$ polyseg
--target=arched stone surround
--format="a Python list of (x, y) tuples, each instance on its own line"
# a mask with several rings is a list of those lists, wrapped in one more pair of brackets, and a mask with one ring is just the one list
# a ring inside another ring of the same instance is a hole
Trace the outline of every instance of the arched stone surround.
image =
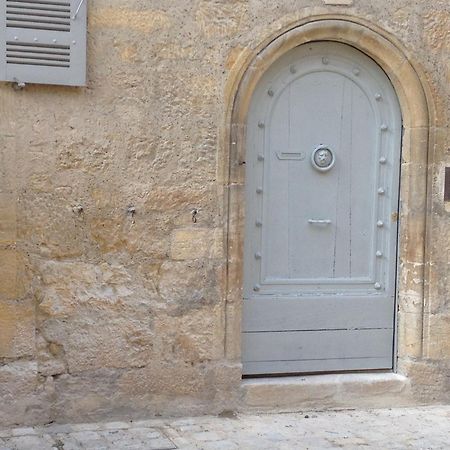
[(398, 371), (402, 372), (402, 361), (420, 359), (423, 355), (424, 327), (424, 308), (426, 304), (427, 268), (426, 229), (428, 184), (427, 179), (429, 132), (434, 114), (427, 85), (408, 53), (397, 40), (375, 25), (348, 16), (317, 16), (287, 27), (268, 39), (251, 52), (244, 52), (234, 65), (226, 92), (229, 107), (226, 113), (226, 124), (222, 142), (222, 165), (225, 189), (227, 226), (226, 231), (227, 265), (226, 277), (225, 338), (225, 354), (228, 360), (240, 362), (241, 345), (240, 338), (243, 270), (243, 253), (245, 210), (245, 152), (247, 111), (256, 85), (263, 74), (279, 57), (298, 45), (315, 41), (335, 41), (348, 44), (360, 50), (377, 62), (390, 78), (400, 102), (403, 124), (399, 231), (397, 343)]

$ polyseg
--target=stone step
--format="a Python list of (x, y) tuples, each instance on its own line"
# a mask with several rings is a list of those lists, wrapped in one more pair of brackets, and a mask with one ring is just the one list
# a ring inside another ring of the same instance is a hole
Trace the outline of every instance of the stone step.
[(304, 408), (312, 409), (369, 408), (407, 406), (413, 404), (410, 391), (410, 384), (408, 378), (397, 373), (369, 373), (335, 374), (244, 379), (241, 386), (241, 410), (261, 410), (292, 411)]

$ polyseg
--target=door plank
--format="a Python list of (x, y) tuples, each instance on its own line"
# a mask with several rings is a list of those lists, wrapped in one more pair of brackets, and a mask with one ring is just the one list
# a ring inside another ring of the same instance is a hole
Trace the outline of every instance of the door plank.
[(305, 298), (254, 298), (243, 300), (243, 330), (249, 332), (264, 331), (325, 329), (376, 328), (391, 328), (393, 324), (393, 303), (392, 299), (385, 297), (366, 298), (357, 296), (353, 297), (345, 297), (338, 299), (332, 296), (327, 297)]
[(392, 328), (386, 329), (346, 330), (308, 331), (264, 332), (245, 332), (242, 337), (243, 361), (272, 361), (326, 359), (371, 358), (384, 358), (392, 356)]
[[(274, 111), (279, 120), (267, 122), (266, 132), (268, 136), (268, 144), (265, 149), (264, 179), (259, 182), (265, 187), (262, 195), (256, 195), (256, 200), (262, 202), (262, 214), (263, 220), (262, 241), (261, 245), (263, 256), (262, 264), (264, 276), (279, 277), (284, 278), (289, 272), (288, 254), (290, 245), (289, 238), (289, 210), (286, 206), (289, 188), (289, 168), (290, 160), (280, 160), (277, 155), (278, 152), (294, 151), (296, 149), (292, 145), (289, 132), (290, 126), (289, 116), (291, 100), (288, 89), (277, 99)], [(304, 161), (292, 161), (301, 165)]]
[(289, 361), (271, 361), (243, 362), (243, 372), (248, 375), (265, 374), (279, 374), (296, 373), (345, 371), (354, 370), (365, 370), (384, 369), (389, 370), (393, 368), (392, 355), (382, 358), (359, 358), (337, 359), (313, 360)]

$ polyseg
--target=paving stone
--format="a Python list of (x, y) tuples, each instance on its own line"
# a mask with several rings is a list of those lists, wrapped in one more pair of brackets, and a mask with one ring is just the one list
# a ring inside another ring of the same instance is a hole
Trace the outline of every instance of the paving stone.
[(191, 425), (184, 425), (176, 426), (177, 430), (178, 430), (183, 433), (186, 432), (190, 433), (193, 432), (200, 432), (203, 430), (200, 424), (193, 424)]
[(152, 419), (148, 420), (144, 420), (134, 421), (130, 422), (132, 428), (143, 428), (162, 427), (166, 423), (164, 420), (158, 419)]
[(169, 439), (163, 438), (156, 438), (158, 439), (153, 439), (145, 442), (143, 447), (142, 448), (142, 449), (151, 450), (175, 450), (177, 447)]
[(73, 431), (88, 431), (99, 430), (103, 424), (97, 423), (93, 423), (89, 424), (75, 424), (71, 425)]
[(15, 436), (38, 435), (37, 434), (37, 430), (31, 427), (23, 427), (21, 428), (17, 428), (12, 430), (12, 435)]
[(223, 439), (223, 436), (213, 431), (202, 431), (204, 432), (195, 433), (191, 436), (196, 440), (201, 442), (208, 441), (219, 441)]
[(209, 442), (205, 442), (203, 445), (204, 450), (231, 450), (240, 449), (239, 445), (235, 442), (227, 440), (219, 440), (221, 441)]
[(142, 427), (136, 428), (132, 427), (134, 428), (130, 428), (129, 432), (132, 434), (137, 436), (143, 439), (150, 439), (161, 438), (162, 436), (161, 432), (152, 428), (144, 428)]
[(106, 450), (110, 447), (105, 439), (96, 431), (90, 430), (81, 431), (70, 433), (70, 435), (76, 442), (80, 443), (82, 447), (90, 450)]
[(84, 450), (81, 444), (77, 441), (71, 436), (67, 434), (53, 434), (52, 437), (55, 443), (55, 448), (64, 450)]
[(5, 440), (0, 437), (0, 450), (12, 450), (12, 447), (6, 445)]
[(50, 434), (65, 433), (69, 433), (76, 430), (73, 429), (73, 425), (69, 424), (53, 424), (46, 426), (37, 428), (38, 434)]
[(18, 436), (16, 437), (11, 437), (6, 441), (6, 445), (18, 450), (53, 450), (53, 443), (43, 437), (39, 436)]
[(133, 424), (130, 422), (109, 422), (111, 423), (107, 423), (103, 424), (102, 428), (107, 430), (110, 429), (126, 429), (130, 428)]
[(129, 430), (118, 430), (115, 432), (99, 432), (109, 445), (113, 448), (129, 448), (133, 447), (140, 448), (145, 444), (145, 440), (141, 438), (130, 433)]
[(192, 447), (192, 442), (190, 445), (191, 440), (187, 438), (183, 437), (176, 437), (170, 436), (170, 438), (174, 445), (178, 448), (184, 449), (191, 445)]
[(303, 450), (334, 449), (339, 448), (377, 450), (384, 448), (391, 450), (449, 450), (450, 422), (450, 405), (435, 407), (405, 408), (394, 410), (373, 410), (278, 414), (242, 414), (233, 420), (210, 416), (182, 419), (162, 419), (134, 422), (119, 422), (26, 428), (4, 430), (0, 439), (0, 450), (99, 450), (214, 450)]

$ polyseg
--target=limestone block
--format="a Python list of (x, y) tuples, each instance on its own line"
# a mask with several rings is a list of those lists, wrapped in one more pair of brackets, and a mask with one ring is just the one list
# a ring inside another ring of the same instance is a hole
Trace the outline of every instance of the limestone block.
[(418, 312), (414, 313), (414, 312), (399, 311), (397, 315), (398, 326), (398, 355), (400, 358), (407, 357), (420, 357), (422, 350), (422, 314)]
[(405, 6), (399, 8), (392, 12), (389, 19), (395, 29), (396, 37), (400, 38), (404, 42), (408, 42), (415, 38), (411, 30), (418, 30), (422, 28), (422, 19), (419, 12), (413, 8), (408, 7), (405, 3)]
[(400, 373), (404, 374), (410, 379), (411, 387), (416, 401), (427, 402), (434, 402), (445, 403), (450, 401), (450, 381), (449, 377), (450, 369), (450, 363), (447, 361), (436, 362), (427, 360), (421, 361), (403, 360), (399, 360), (399, 368)]
[[(84, 423), (89, 422), (107, 417), (123, 417), (125, 410), (117, 402), (117, 380), (121, 373), (112, 369), (102, 369), (100, 370), (84, 372), (73, 374), (63, 374), (56, 378), (54, 382), (55, 398), (52, 405), (53, 410), (58, 422), (62, 423), (73, 422), (80, 422)], [(131, 411), (132, 408), (132, 399), (130, 399), (128, 406)], [(118, 409), (116, 411), (114, 406), (115, 402)]]
[(423, 306), (423, 299), (420, 290), (412, 286), (405, 284), (405, 290), (398, 293), (398, 307), (399, 311), (407, 313), (413, 313), (420, 314), (422, 310)]
[(96, 310), (123, 312), (129, 303), (133, 303), (130, 307), (136, 307), (140, 300), (134, 293), (142, 288), (138, 281), (134, 281), (128, 270), (116, 264), (102, 263), (98, 265), (80, 262), (61, 262), (49, 261), (44, 263), (40, 263), (36, 269), (40, 276), (42, 283), (36, 290), (39, 300), (40, 311), (50, 317), (64, 318), (75, 314), (84, 308), (92, 308)]
[(356, 405), (364, 405), (369, 408), (388, 404), (392, 405), (409, 404), (411, 400), (409, 389), (409, 383), (406, 377), (400, 375), (387, 373), (371, 374), (350, 374), (300, 376), (266, 379), (244, 380), (241, 386), (243, 408), (290, 410), (301, 408), (325, 408), (348, 407)]
[(165, 60), (173, 60), (177, 61), (184, 60), (189, 60), (195, 57), (197, 50), (191, 45), (187, 43), (163, 43), (158, 45), (157, 52), (160, 57)]
[(450, 314), (439, 314), (427, 315), (424, 320), (425, 328), (426, 356), (431, 359), (439, 361), (445, 360), (450, 361)]
[[(147, 367), (124, 372), (118, 383), (118, 389), (122, 399), (135, 398), (135, 404), (154, 404), (153, 411), (157, 408), (168, 413), (175, 411), (183, 411), (188, 415), (197, 410), (220, 412), (226, 409), (234, 410), (237, 405), (237, 392), (235, 388), (241, 377), (240, 366), (221, 362), (206, 364), (188, 364), (168, 362), (158, 364), (154, 363)], [(183, 400), (176, 406), (174, 401), (177, 397)], [(188, 408), (192, 408), (190, 413)]]
[(446, 10), (435, 10), (424, 13), (423, 17), (423, 34), (429, 47), (434, 50), (439, 50), (445, 48), (448, 50), (448, 43), (450, 39), (450, 11)]
[(170, 255), (173, 260), (187, 260), (203, 258), (219, 258), (222, 254), (222, 237), (223, 233), (222, 229), (213, 229), (189, 228), (176, 230), (172, 233), (171, 242), (171, 248)]
[[(32, 196), (20, 199), (17, 207), (20, 212), (17, 219), (17, 234), (19, 240), (27, 243), (27, 247), (37, 254), (47, 257), (63, 258), (80, 256), (84, 252), (86, 247), (84, 243), (85, 235), (83, 222), (84, 216), (73, 211), (76, 202), (64, 197), (64, 192), (56, 193), (41, 192), (34, 186), (37, 191)], [(49, 176), (47, 173), (41, 180), (44, 185), (43, 190), (52, 189)], [(32, 177), (30, 183), (37, 179)]]
[(24, 295), (28, 281), (28, 277), (25, 271), (22, 255), (17, 250), (4, 249), (0, 249), (0, 299), (13, 299), (20, 298)]
[[(439, 128), (430, 129), (430, 142), (435, 161), (434, 168), (435, 172), (440, 172), (442, 166), (448, 165), (448, 158), (450, 155), (450, 135), (447, 127), (443, 127)], [(443, 198), (443, 193), (440, 192), (442, 185), (442, 180), (441, 176), (433, 177), (433, 194), (438, 194), (438, 202), (441, 203)], [(450, 48), (449, 53), (450, 55)]]
[[(39, 266), (40, 274), (44, 285), (49, 286), (57, 286), (58, 290), (62, 286), (66, 286), (72, 289), (79, 289), (79, 293), (84, 293), (89, 296), (88, 289), (97, 289), (97, 295), (103, 294), (103, 296), (114, 295), (125, 295), (131, 292), (120, 290), (131, 281), (131, 276), (128, 270), (122, 266), (117, 264), (102, 262), (98, 264), (73, 261), (68, 262), (62, 261), (45, 261)], [(111, 291), (99, 288), (98, 285), (111, 286)]]
[(18, 361), (0, 365), (0, 397), (1, 401), (0, 414), (0, 423), (3, 426), (17, 426), (18, 423), (25, 423), (31, 425), (38, 423), (46, 423), (52, 420), (50, 407), (52, 394), (53, 393), (51, 380), (44, 383), (38, 376), (36, 362), (30, 361)]
[(142, 9), (138, 10), (129, 8), (109, 7), (98, 7), (92, 9), (89, 20), (93, 29), (102, 28), (120, 29), (131, 30), (146, 34), (167, 29), (171, 24), (171, 20), (169, 15), (165, 12), (161, 10)]
[(16, 251), (12, 250), (0, 250), (0, 272), (1, 276), (0, 281), (0, 298), (13, 298), (17, 297), (17, 276), (18, 256)]
[(325, 5), (342, 6), (350, 6), (353, 4), (353, 0), (323, 0), (323, 2)]
[(37, 374), (37, 364), (34, 362), (25, 362), (15, 362), (0, 366), (0, 397), (4, 401), (12, 401), (16, 396), (18, 397), (32, 394), (38, 385)]
[(56, 360), (49, 360), (47, 361), (39, 362), (38, 370), (39, 374), (45, 377), (49, 377), (62, 374), (66, 372), (67, 370), (66, 364), (62, 361)]
[(220, 266), (216, 266), (212, 262), (201, 260), (195, 260), (191, 261), (169, 261), (165, 262), (161, 265), (159, 285), (159, 292), (165, 303), (167, 311), (176, 315), (182, 315), (189, 311), (201, 308), (208, 305), (214, 305), (220, 301), (221, 297), (217, 281), (220, 273)]
[(164, 336), (164, 339), (160, 339), (160, 352), (163, 357), (186, 362), (197, 363), (202, 361), (217, 360), (223, 358), (223, 341), (224, 337), (223, 320), (223, 309), (220, 304), (213, 308), (203, 308), (199, 310), (190, 312), (184, 315), (175, 317), (159, 314), (154, 323), (155, 332), (155, 336)]
[[(416, 264), (417, 269), (423, 262), (424, 250), (423, 246), (419, 245), (423, 240), (424, 236), (423, 236), (425, 225), (423, 215), (416, 212), (410, 212), (407, 214), (403, 214), (403, 210), (400, 217), (400, 224), (403, 220), (405, 231), (399, 244), (401, 248), (400, 254), (402, 255), (405, 262)], [(418, 284), (416, 280), (414, 284)]]
[[(147, 290), (140, 275), (128, 271), (120, 265), (103, 263), (98, 265), (79, 262), (58, 262), (50, 261), (40, 265), (41, 283), (36, 291), (39, 300), (40, 330), (46, 341), (61, 348), (61, 352), (49, 350), (60, 361), (64, 361), (71, 373), (87, 370), (92, 370), (104, 367), (120, 368), (141, 366), (154, 356), (153, 349), (154, 339), (151, 309), (159, 304), (154, 293)], [(48, 358), (40, 358), (40, 368), (46, 373), (63, 369), (60, 364)]]
[(257, 380), (250, 380), (242, 383), (243, 402), (247, 407), (268, 408), (290, 408), (302, 405), (299, 407), (310, 407), (315, 404), (328, 405), (330, 401), (332, 403), (337, 392), (337, 386), (332, 383), (308, 383), (305, 378), (300, 378), (292, 383), (292, 379), (276, 380), (273, 382), (260, 382)]
[(119, 388), (122, 392), (134, 397), (145, 394), (172, 395), (212, 395), (207, 391), (204, 378), (205, 374), (205, 369), (203, 365), (194, 365), (183, 363), (159, 362), (154, 362), (143, 368), (126, 371), (119, 381)]
[(38, 333), (36, 337), (36, 357), (38, 365), (38, 373), (43, 376), (52, 376), (61, 374), (67, 372), (67, 368), (64, 359), (65, 356), (63, 347), (53, 342), (50, 343), (45, 340), (42, 335)]
[[(139, 418), (157, 415), (179, 414), (190, 415), (212, 413), (216, 414), (224, 409), (236, 410), (236, 399), (230, 389), (240, 378), (240, 372), (235, 365), (222, 362), (207, 364), (188, 364), (172, 361), (152, 361), (147, 367), (116, 370), (112, 369), (103, 369), (59, 376), (54, 382), (55, 398), (53, 409), (58, 422), (76, 421), (84, 422), (109, 418), (123, 418), (125, 413), (128, 418)], [(227, 398), (220, 397), (222, 392)]]
[(93, 313), (87, 314), (72, 321), (72, 327), (64, 329), (66, 335), (62, 341), (69, 372), (73, 373), (104, 368), (116, 368), (139, 367), (148, 363), (154, 358), (153, 344), (154, 336), (148, 318), (134, 319), (127, 317), (119, 317), (112, 315), (101, 315)]
[(234, 34), (238, 29), (244, 19), (247, 9), (245, 3), (238, 1), (223, 3), (218, 3), (206, 1), (201, 1), (196, 12), (196, 21), (202, 33), (209, 38), (213, 37), (218, 38), (228, 36)]
[(123, 220), (117, 217), (115, 218), (95, 218), (90, 222), (91, 234), (93, 240), (99, 247), (102, 253), (107, 253), (113, 251), (119, 251), (124, 249), (126, 245), (126, 241), (123, 234)]
[(16, 236), (16, 209), (15, 198), (12, 194), (0, 193), (0, 245), (11, 244), (15, 242)]
[[(144, 194), (144, 207), (148, 212), (161, 211), (168, 213), (176, 212), (181, 210), (188, 218), (192, 223), (191, 211), (196, 207), (201, 210), (208, 205), (208, 199), (214, 195), (214, 186), (206, 184), (195, 188), (191, 186), (179, 186), (175, 185), (169, 186), (155, 186), (151, 191)], [(202, 218), (199, 215), (198, 219)]]
[[(406, 171), (409, 167), (404, 164), (417, 163), (426, 163), (426, 155), (424, 151), (427, 145), (429, 129), (425, 127), (418, 127), (416, 128), (405, 128), (403, 132), (403, 140), (402, 145), (405, 150), (402, 154), (402, 171), (404, 167)], [(410, 185), (402, 187), (409, 190), (414, 189), (415, 178), (413, 172), (406, 175)], [(414, 150), (414, 154), (410, 152)]]
[[(445, 249), (445, 243), (443, 243), (439, 250), (436, 247), (436, 253), (441, 253), (438, 258), (434, 257), (435, 260), (428, 271), (427, 288), (428, 286), (428, 294), (426, 306), (426, 310), (431, 314), (450, 312), (450, 299), (448, 295), (450, 291), (450, 280), (447, 274), (450, 268), (450, 252)], [(445, 260), (446, 255), (448, 259)]]
[(0, 358), (16, 358), (34, 355), (35, 324), (34, 306), (30, 300), (24, 300), (22, 301), (0, 301)]
[(227, 302), (226, 307), (226, 316), (227, 318), (226, 323), (225, 346), (225, 351), (226, 357), (232, 360), (241, 360), (241, 327), (242, 307), (241, 303)]

